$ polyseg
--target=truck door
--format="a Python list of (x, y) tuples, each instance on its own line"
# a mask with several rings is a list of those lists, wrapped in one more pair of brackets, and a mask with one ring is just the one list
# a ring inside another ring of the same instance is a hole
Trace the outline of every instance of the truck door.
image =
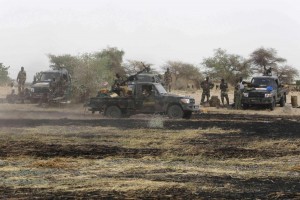
[(159, 103), (159, 99), (158, 93), (155, 87), (155, 86), (150, 83), (148, 84), (139, 84), (137, 87), (137, 96), (136, 105), (141, 112), (146, 113), (151, 113), (160, 112), (162, 108), (160, 108)]

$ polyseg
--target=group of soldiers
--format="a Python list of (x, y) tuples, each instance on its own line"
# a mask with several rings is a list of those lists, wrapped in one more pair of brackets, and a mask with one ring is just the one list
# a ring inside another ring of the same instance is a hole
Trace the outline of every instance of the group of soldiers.
[[(240, 109), (242, 107), (241, 103), (242, 93), (244, 89), (244, 83), (242, 77), (240, 77), (240, 78), (236, 86), (235, 85), (234, 100), (234, 106), (236, 109)], [(200, 104), (204, 104), (205, 97), (206, 98), (208, 103), (210, 96), (210, 90), (214, 88), (214, 84), (213, 83), (209, 81), (209, 77), (206, 77), (206, 78), (200, 85), (203, 91), (202, 93), (201, 100)], [(220, 85), (216, 85), (216, 88), (220, 87), (220, 93), (222, 105), (224, 106), (224, 99), (226, 100), (226, 104), (227, 106), (229, 105), (228, 88), (228, 84), (222, 77)]]
[[(208, 103), (210, 96), (210, 90), (214, 88), (214, 84), (213, 83), (209, 81), (209, 77), (206, 77), (206, 78), (200, 85), (203, 91), (202, 93), (201, 100), (200, 104), (204, 104), (205, 97), (206, 98)], [(218, 88), (219, 87), (221, 92), (220, 97), (221, 95), (221, 101), (224, 106), (224, 99), (226, 99), (226, 102), (228, 106), (229, 104), (228, 89), (228, 85), (223, 78), (222, 80), (221, 78), (221, 82), (219, 86), (217, 84), (216, 88)]]
[[(201, 100), (200, 104), (204, 104), (206, 98), (206, 102), (209, 102), (210, 98), (210, 93), (211, 89), (213, 89), (215, 85), (209, 80), (209, 77), (206, 77), (205, 80), (200, 83), (200, 86), (202, 90)], [(233, 104), (236, 109), (240, 109), (241, 107), (241, 102), (242, 92), (244, 88), (244, 83), (242, 78), (241, 76), (235, 88), (234, 97), (234, 104)], [(228, 83), (222, 77), (220, 85), (216, 85), (216, 89), (220, 88), (220, 92), (221, 102), (224, 107), (225, 105), (225, 99), (227, 107), (229, 104), (228, 87)], [(164, 75), (164, 83), (165, 89), (169, 92), (171, 92), (171, 88), (172, 78), (169, 68), (168, 67)]]

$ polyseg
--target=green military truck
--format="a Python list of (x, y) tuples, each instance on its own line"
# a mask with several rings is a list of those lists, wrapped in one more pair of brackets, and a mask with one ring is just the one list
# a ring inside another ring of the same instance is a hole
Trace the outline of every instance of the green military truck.
[(277, 76), (256, 76), (258, 77), (253, 77), (251, 81), (248, 85), (244, 90), (241, 101), (243, 108), (246, 109), (253, 105), (265, 105), (269, 107), (273, 111), (276, 106), (276, 104), (280, 104), (281, 107), (285, 106), (286, 100), (286, 96), (288, 93), (288, 89), (284, 87), (284, 85), (280, 83), (280, 82)]
[(191, 118), (193, 112), (199, 112), (199, 105), (195, 105), (195, 99), (190, 97), (174, 95), (175, 94), (168, 94), (165, 89), (157, 80), (153, 75), (145, 73), (141, 73), (134, 76), (135, 81), (127, 81), (126, 87), (128, 92), (123, 93), (123, 95), (114, 96), (115, 93), (103, 94), (98, 94), (98, 96), (89, 99), (89, 101), (86, 105), (92, 113), (99, 112), (103, 114), (108, 117), (115, 118), (123, 117), (125, 116), (129, 117), (131, 115), (143, 113), (148, 114), (167, 114), (169, 118), (184, 118), (188, 119)]
[[(71, 77), (67, 70), (63, 68), (64, 69), (55, 70), (51, 70), (45, 71), (38, 73), (38, 77), (35, 77), (35, 78), (31, 86), (30, 96), (30, 100), (32, 103), (36, 103), (43, 99), (48, 102), (50, 100), (52, 100), (56, 98), (63, 99), (68, 99), (71, 94)], [(65, 83), (63, 88), (62, 89), (62, 93), (64, 94), (55, 94), (55, 91), (52, 91), (51, 84), (55, 84), (62, 80)]]

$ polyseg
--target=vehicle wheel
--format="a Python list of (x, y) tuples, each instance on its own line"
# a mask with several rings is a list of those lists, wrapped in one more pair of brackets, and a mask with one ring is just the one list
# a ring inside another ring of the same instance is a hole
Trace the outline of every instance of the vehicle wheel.
[(270, 110), (273, 111), (275, 109), (276, 103), (274, 98), (273, 101), (270, 105)]
[(191, 111), (188, 111), (184, 112), (183, 118), (186, 119), (190, 119), (192, 115), (192, 112)]
[(122, 109), (121, 111), (122, 115), (121, 113), (122, 117), (130, 118), (129, 117), (133, 114), (131, 113), (126, 109)]
[(284, 107), (286, 102), (285, 101), (286, 97), (285, 94), (282, 98), (281, 96), (280, 102), (278, 103), (280, 103), (280, 107)]
[(172, 119), (176, 118), (175, 119), (183, 118), (184, 113), (182, 109), (179, 105), (173, 105), (169, 107), (167, 111), (167, 114), (169, 118), (174, 118)]
[(242, 108), (245, 110), (249, 108), (249, 104), (242, 104)]
[(111, 106), (107, 107), (105, 112), (105, 116), (113, 118), (120, 118), (122, 114), (122, 113), (119, 107), (115, 106)]
[(36, 102), (37, 104), (39, 100), (37, 99), (36, 99), (31, 98), (30, 101), (30, 103), (35, 104)]

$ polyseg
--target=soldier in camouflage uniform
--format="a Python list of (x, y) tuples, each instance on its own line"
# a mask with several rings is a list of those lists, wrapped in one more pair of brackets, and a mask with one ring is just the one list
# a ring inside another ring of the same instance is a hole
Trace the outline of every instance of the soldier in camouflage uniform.
[(220, 87), (221, 93), (221, 100), (224, 107), (224, 97), (226, 100), (228, 106), (229, 104), (228, 89), (228, 84), (223, 80), (225, 79), (221, 79)]
[(169, 92), (171, 92), (171, 88), (172, 78), (171, 71), (170, 73), (169, 68), (167, 68), (167, 70), (164, 75), (165, 89)]
[(240, 78), (237, 85), (236, 84), (234, 96), (234, 101), (235, 109), (241, 109), (242, 107), (241, 101), (243, 92), (244, 90), (243, 79), (241, 76)]
[(112, 91), (116, 93), (120, 96), (121, 95), (121, 91), (120, 87), (123, 81), (123, 79), (117, 72), (116, 74), (116, 79), (115, 79), (113, 84), (112, 87)]
[(24, 71), (24, 67), (21, 67), (21, 72), (20, 70), (17, 77), (18, 87), (18, 94), (22, 94), (24, 91), (24, 87), (26, 79), (26, 72)]
[(205, 103), (204, 102), (206, 96), (207, 98), (207, 102), (209, 101), (210, 95), (210, 91), (214, 86), (214, 84), (209, 81), (209, 77), (206, 77), (206, 81), (205, 79), (203, 82), (202, 81), (200, 85), (203, 90), (201, 100), (201, 104)]

